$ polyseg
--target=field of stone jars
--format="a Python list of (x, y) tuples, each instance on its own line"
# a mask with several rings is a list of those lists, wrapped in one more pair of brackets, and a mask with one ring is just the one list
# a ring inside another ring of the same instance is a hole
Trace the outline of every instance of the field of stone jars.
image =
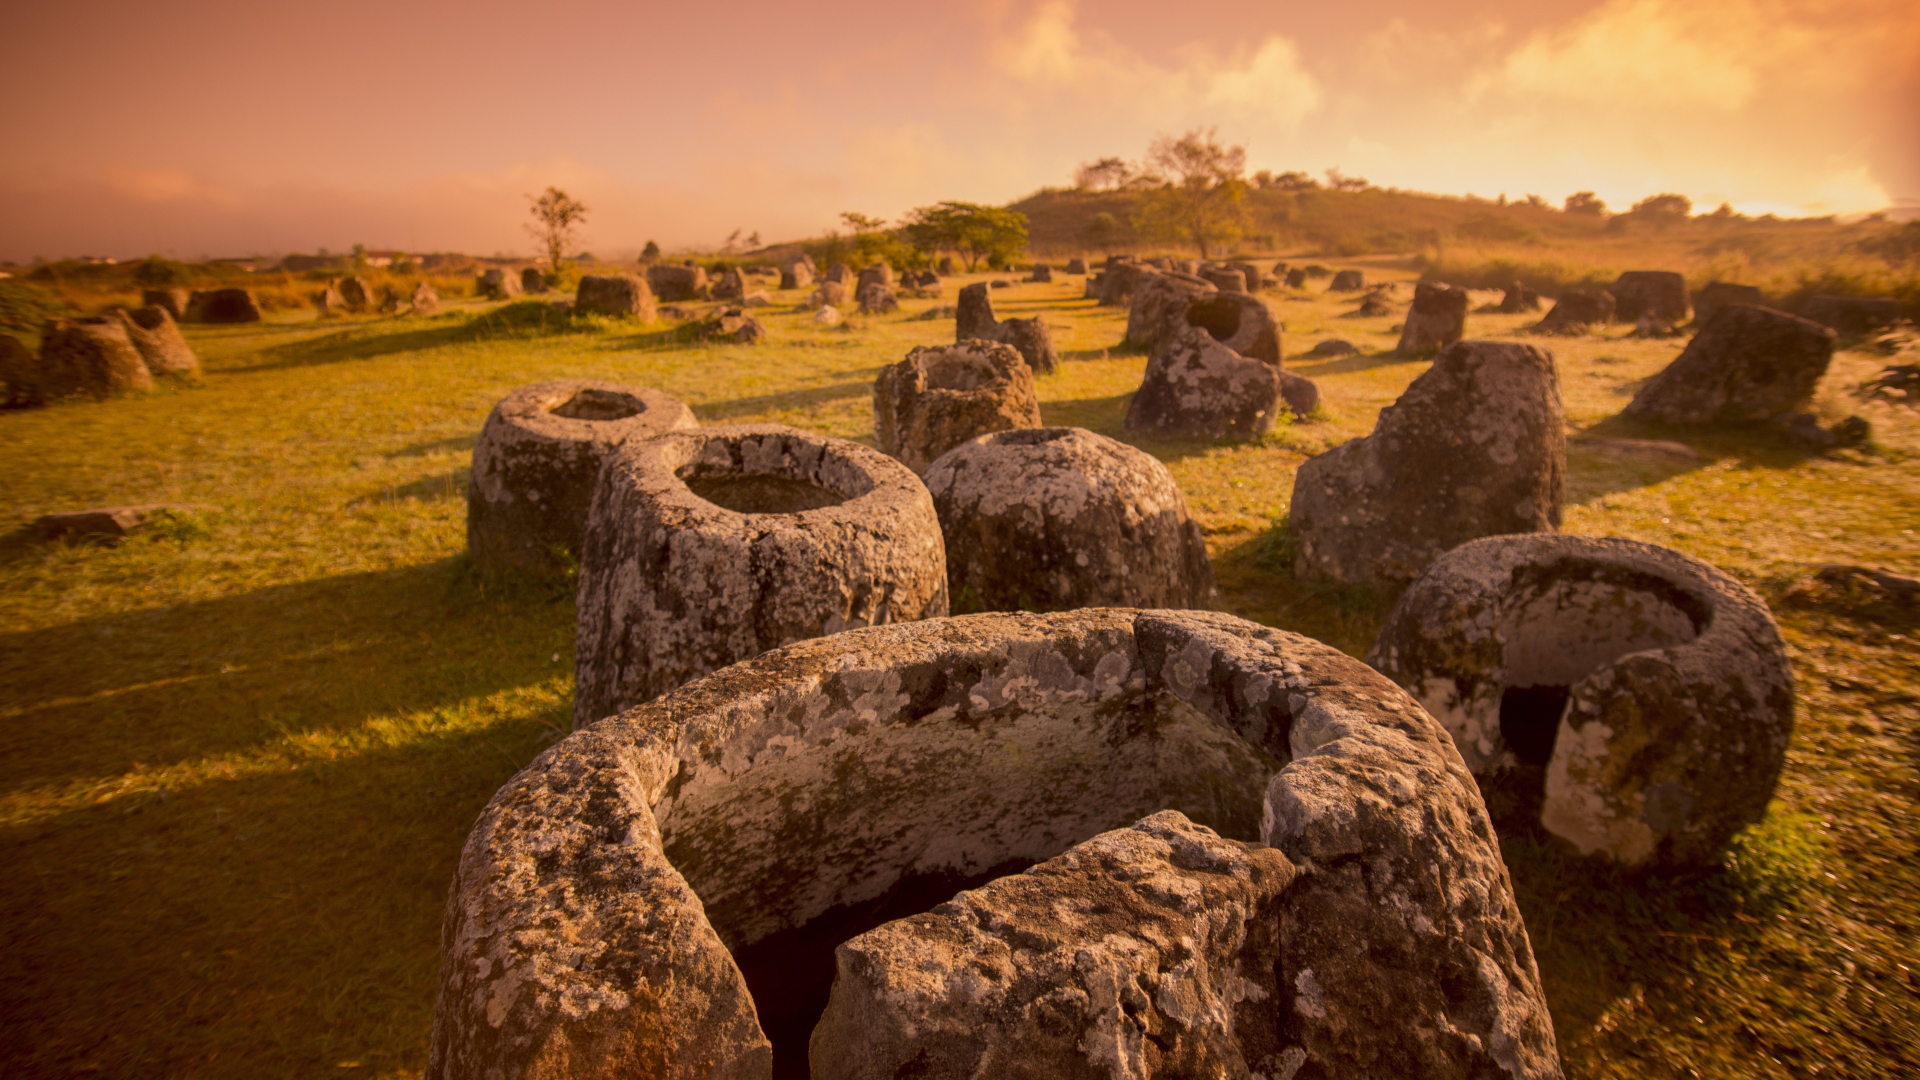
[[(43, 1076), (807, 1076), (994, 1075), (1127, 1075), (1906, 1076), (1920, 1066), (1920, 782), (1920, 414), (1874, 384), (1912, 340), (1660, 298), (1659, 280), (1555, 299), (1427, 286), (1388, 259), (1281, 268), (1117, 265), (927, 278), (817, 268), (693, 281), (588, 278), (571, 307), (493, 281), (498, 296), (405, 315), (281, 313), (234, 325), (167, 321), (199, 366), (144, 393), (0, 412), (0, 886), (0, 1073)], [(117, 322), (66, 348), (136, 364), (139, 341)]]

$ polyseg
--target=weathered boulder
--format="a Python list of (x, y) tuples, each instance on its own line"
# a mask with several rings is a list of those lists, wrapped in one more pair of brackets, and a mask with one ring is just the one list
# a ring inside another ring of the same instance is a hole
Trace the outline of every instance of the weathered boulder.
[(823, 280), (827, 282), (837, 282), (851, 287), (854, 281), (854, 275), (851, 269), (842, 263), (836, 263), (831, 265), (825, 275)]
[(1052, 283), (1052, 269), (1044, 264), (1035, 263), (1026, 280), (1031, 283)]
[(1360, 291), (1366, 287), (1363, 272), (1355, 269), (1340, 270), (1333, 274), (1329, 287), (1329, 291)]
[(830, 305), (823, 305), (814, 312), (811, 320), (816, 327), (829, 328), (841, 325), (844, 320), (842, 313), (836, 308)]
[(241, 288), (222, 288), (210, 290), (196, 290), (190, 294), (187, 315), (184, 321), (217, 324), (235, 324), (261, 321), (262, 312), (252, 291)]
[(842, 307), (846, 306), (848, 295), (847, 286), (843, 282), (831, 280), (823, 280), (810, 296), (809, 305), (815, 308), (827, 306)]
[(878, 451), (853, 442), (774, 425), (706, 427), (627, 444), (609, 458), (596, 489), (580, 570), (575, 721), (578, 727), (642, 703), (699, 676), (788, 643), (856, 628), (946, 615), (947, 576), (939, 522), (927, 490), (909, 469)]
[(1516, 279), (1504, 292), (1503, 297), (1498, 309), (1500, 313), (1513, 314), (1540, 310), (1540, 298), (1538, 293)]
[(1532, 327), (1535, 332), (1543, 334), (1576, 335), (1585, 334), (1593, 327), (1606, 325), (1612, 321), (1616, 307), (1614, 297), (1604, 290), (1569, 290), (1562, 294), (1540, 323)]
[(150, 391), (154, 386), (151, 374), (127, 332), (125, 322), (117, 316), (48, 321), (43, 331), (39, 367), (39, 395), (45, 399), (81, 394), (100, 400), (130, 393)]
[(1698, 424), (1762, 420), (1788, 412), (1806, 401), (1831, 363), (1836, 334), (1821, 324), (1764, 307), (1737, 305), (1724, 307), (1691, 339), (1678, 357), (1645, 385), (1624, 409), (1625, 415), (1675, 424)]
[[(764, 654), (561, 740), (505, 785), (479, 816), (455, 872), (442, 931), (442, 970), (426, 1074), (433, 1080), (646, 1076), (675, 1080), (805, 1075), (812, 1032), (816, 1076), (854, 1077), (1314, 1075), (1550, 1078), (1558, 1073), (1553, 1034), (1529, 944), (1486, 812), (1445, 732), (1403, 692), (1356, 660), (1311, 640), (1216, 613), (1094, 610), (1044, 615), (983, 615), (854, 630)], [(1004, 923), (962, 918), (989, 909), (1018, 916)], [(993, 883), (1008, 873), (1061, 856), (1033, 873)]]
[(891, 285), (875, 280), (870, 280), (860, 286), (857, 293), (858, 310), (863, 314), (881, 314), (899, 311), (898, 299)]
[(1290, 515), (1298, 575), (1399, 588), (1414, 578), (1441, 554), (1465, 542), (1482, 536), (1555, 531), (1560, 524), (1566, 473), (1565, 418), (1552, 356), (1531, 345), (1465, 340), (1448, 347), (1379, 418), (1373, 433), (1307, 460), (1296, 472)]
[(1128, 435), (1157, 439), (1253, 439), (1271, 430), (1277, 420), (1281, 391), (1278, 365), (1247, 358), (1217, 341), (1201, 327), (1188, 324), (1151, 352), (1141, 387), (1131, 400), (1123, 425)]
[(1794, 691), (1785, 645), (1763, 600), (1723, 571), (1676, 551), (1631, 540), (1574, 536), (1496, 536), (1464, 544), (1435, 561), (1398, 601), (1367, 658), (1371, 665), (1410, 691), (1448, 729), (1502, 829), (1544, 828), (1587, 854), (1598, 852), (1629, 865), (1701, 865), (1740, 828), (1761, 820), (1781, 769), (1793, 725)]
[(1086, 275), (1089, 271), (1088, 265), (1084, 258), (1076, 257), (1068, 261), (1066, 267), (1065, 272), (1069, 274), (1080, 275)]
[(705, 300), (711, 295), (712, 286), (704, 269), (697, 266), (659, 264), (648, 267), (647, 280), (652, 291), (659, 300), (674, 302)]
[(953, 276), (956, 272), (956, 268), (953, 259), (949, 256), (942, 256), (936, 265), (937, 272), (942, 276)]
[(154, 376), (197, 377), (201, 371), (199, 361), (165, 307), (150, 305), (133, 310), (119, 312), (130, 341), (138, 352), (148, 372)]
[(809, 288), (813, 283), (814, 279), (812, 271), (805, 263), (794, 262), (785, 267), (781, 273), (780, 289), (784, 290)]
[(1292, 413), (1299, 417), (1307, 417), (1318, 407), (1320, 396), (1316, 383), (1306, 377), (1284, 369), (1277, 369), (1277, 375), (1279, 382), (1281, 399)]
[(43, 389), (39, 361), (27, 347), (13, 336), (0, 334), (0, 406), (21, 406), (38, 404), (43, 401)]
[(520, 277), (522, 292), (526, 294), (537, 294), (546, 292), (548, 288), (545, 276), (537, 267), (526, 267), (521, 270)]
[(1313, 358), (1327, 358), (1354, 355), (1359, 351), (1350, 343), (1341, 339), (1327, 339), (1318, 343), (1302, 356)]
[(882, 369), (873, 386), (874, 438), (879, 450), (897, 459), (918, 474), (953, 447), (981, 435), (1009, 429), (1040, 427), (1041, 419), (1032, 370), (1014, 348), (987, 340), (964, 340), (952, 346), (914, 348), (903, 361)]
[(1244, 293), (1248, 291), (1245, 276), (1241, 270), (1214, 266), (1208, 266), (1198, 269), (1197, 276), (1222, 292)]
[(411, 313), (424, 316), (438, 314), (441, 309), (441, 303), (437, 293), (429, 282), (422, 280), (413, 288), (410, 299)]
[(1689, 298), (1684, 276), (1678, 272), (1664, 271), (1629, 271), (1621, 274), (1607, 290), (1615, 299), (1615, 317), (1623, 321), (1638, 321), (1642, 315), (1651, 315), (1654, 319), (1675, 324), (1686, 321), (1689, 309)]
[(918, 298), (935, 298), (942, 295), (944, 287), (939, 275), (931, 270), (905, 272), (902, 276), (903, 287), (911, 295)]
[(334, 287), (342, 299), (348, 311), (356, 314), (374, 311), (378, 305), (376, 293), (365, 279), (357, 276), (349, 276), (339, 280)]
[(1126, 306), (1131, 304), (1136, 287), (1149, 275), (1155, 273), (1152, 269), (1142, 264), (1129, 261), (1116, 262), (1110, 261), (1100, 278), (1099, 304), (1103, 306)]
[(882, 262), (869, 265), (859, 272), (856, 285), (856, 291), (870, 283), (877, 283), (890, 288), (896, 284), (895, 272), (890, 264)]
[(350, 309), (335, 282), (330, 282), (315, 294), (313, 298), (316, 309), (320, 316), (344, 314)]
[(1295, 268), (1286, 272), (1285, 279), (1286, 287), (1297, 290), (1305, 288), (1308, 279), (1308, 275), (1304, 268)]
[(751, 286), (740, 268), (730, 266), (720, 271), (710, 290), (711, 299), (741, 301)]
[(1178, 332), (1185, 322), (1185, 314), (1194, 297), (1219, 291), (1213, 283), (1201, 277), (1175, 272), (1141, 272), (1132, 292), (1125, 341), (1151, 349)]
[(596, 477), (608, 454), (627, 441), (695, 425), (693, 414), (683, 402), (652, 388), (591, 380), (563, 379), (530, 385), (513, 390), (491, 410), (474, 449), (468, 490), (467, 530), (469, 551), (477, 562), (539, 569), (559, 562), (565, 553), (579, 555)]
[(924, 473), (945, 536), (949, 595), (959, 611), (1047, 611), (1099, 606), (1203, 608), (1212, 601), (1216, 585), (1203, 537), (1170, 473), (1156, 458), (1124, 443), (1074, 427), (1035, 428), (1002, 431), (962, 443), (937, 459)]
[(166, 309), (171, 317), (178, 321), (184, 319), (187, 310), (190, 297), (188, 290), (181, 288), (142, 289), (142, 306), (158, 306)]
[(695, 337), (699, 340), (711, 343), (754, 344), (764, 342), (769, 336), (765, 326), (745, 313), (742, 307), (731, 307), (718, 310), (695, 327)]
[(1808, 319), (1833, 329), (1843, 335), (1856, 337), (1893, 324), (1901, 317), (1899, 302), (1892, 297), (1839, 297), (1817, 294), (1802, 305), (1802, 315)]
[[(1277, 366), (1282, 362), (1281, 330), (1263, 301), (1251, 294), (1223, 292), (1193, 294), (1179, 318), (1184, 324), (1201, 328), (1216, 340), (1243, 356)], [(1156, 335), (1156, 340), (1171, 334), (1178, 326)]]
[(1694, 320), (1697, 326), (1705, 326), (1721, 308), (1732, 305), (1765, 306), (1765, 301), (1760, 289), (1754, 286), (1715, 281), (1705, 286), (1694, 298)]
[(33, 522), (33, 531), (44, 539), (73, 541), (97, 539), (116, 541), (162, 522), (220, 509), (202, 504), (162, 504), (111, 506), (43, 515)]
[(1271, 284), (1259, 268), (1251, 263), (1241, 262), (1233, 262), (1225, 264), (1226, 269), (1239, 271), (1244, 277), (1247, 292), (1256, 292)]
[(1023, 358), (1035, 374), (1050, 373), (1057, 369), (1059, 361), (1052, 340), (1051, 331), (1041, 316), (1024, 319), (997, 320), (994, 314), (988, 283), (983, 282), (962, 287), (956, 307), (956, 342), (979, 340), (999, 342), (1012, 346)]
[(646, 281), (633, 274), (583, 275), (577, 286), (574, 310), (581, 313), (637, 319), (642, 322), (654, 322), (659, 316), (653, 292)]
[(476, 278), (476, 291), (484, 298), (495, 300), (510, 299), (522, 295), (522, 282), (519, 274), (510, 268), (490, 267)]
[(1414, 298), (1405, 320), (1396, 352), (1403, 357), (1416, 357), (1430, 355), (1458, 341), (1463, 337), (1470, 298), (1467, 290), (1444, 283), (1421, 282), (1416, 285)]

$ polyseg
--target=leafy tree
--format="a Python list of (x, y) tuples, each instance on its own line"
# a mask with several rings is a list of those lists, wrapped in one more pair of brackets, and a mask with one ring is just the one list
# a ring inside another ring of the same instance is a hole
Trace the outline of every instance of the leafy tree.
[(1025, 247), (1028, 235), (1026, 215), (1014, 211), (965, 202), (945, 201), (931, 206), (917, 208), (910, 212), (905, 230), (908, 241), (925, 252), (950, 251), (960, 253), (971, 273), (983, 259), (991, 266), (1007, 263)]
[(1134, 169), (1119, 157), (1106, 157), (1080, 166), (1075, 173), (1075, 185), (1082, 190), (1095, 191), (1119, 189), (1129, 183), (1135, 176)]
[(135, 283), (147, 287), (164, 287), (184, 284), (188, 278), (186, 267), (181, 263), (163, 258), (156, 254), (141, 261), (135, 268), (132, 276)]
[(1689, 199), (1683, 195), (1665, 193), (1647, 197), (1633, 205), (1630, 214), (1663, 225), (1685, 221), (1691, 215), (1692, 205)]
[(1113, 214), (1106, 212), (1098, 212), (1090, 218), (1086, 227), (1086, 240), (1109, 255), (1119, 233), (1119, 225)]
[(1524, 204), (1536, 208), (1548, 208), (1549, 204), (1543, 197), (1537, 194), (1529, 194), (1525, 197)]
[(1193, 130), (1176, 139), (1164, 135), (1150, 145), (1146, 162), (1158, 184), (1140, 192), (1131, 222), (1136, 230), (1152, 238), (1195, 244), (1203, 259), (1237, 241), (1245, 231), (1247, 216), (1243, 203), (1246, 186), (1243, 176), (1246, 155), (1244, 147), (1226, 147), (1218, 141), (1216, 129)]
[(557, 271), (565, 258), (568, 249), (576, 244), (579, 225), (585, 221), (589, 208), (556, 187), (550, 186), (540, 197), (528, 196), (531, 203), (530, 213), (534, 221), (526, 225), (527, 231), (545, 251), (551, 268)]
[(641, 254), (642, 259), (648, 261), (657, 260), (661, 254), (660, 248), (654, 240), (649, 239), (646, 243)]
[(1272, 177), (1268, 186), (1285, 191), (1302, 191), (1318, 189), (1321, 185), (1304, 171), (1289, 171)]
[(1370, 182), (1363, 178), (1344, 176), (1337, 166), (1325, 170), (1329, 189), (1340, 191), (1363, 191), (1371, 187)]
[(1583, 191), (1570, 194), (1564, 202), (1564, 212), (1571, 214), (1581, 214), (1599, 216), (1607, 214), (1606, 204), (1591, 191)]

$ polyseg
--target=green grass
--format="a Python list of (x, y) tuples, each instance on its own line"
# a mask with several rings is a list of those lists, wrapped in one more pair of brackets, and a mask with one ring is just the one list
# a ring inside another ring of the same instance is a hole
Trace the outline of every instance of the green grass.
[[(570, 582), (477, 573), (464, 559), (464, 469), (485, 411), (511, 386), (570, 374), (644, 382), (685, 398), (703, 421), (774, 421), (870, 439), (870, 380), (914, 345), (948, 340), (952, 323), (912, 318), (937, 301), (906, 301), (904, 312), (819, 331), (790, 306), (764, 311), (774, 341), (762, 347), (689, 345), (673, 327), (555, 319), (539, 304), (461, 306), (437, 318), (316, 320), (294, 312), (248, 328), (187, 327), (207, 369), (203, 384), (121, 401), (0, 414), (0, 562), (0, 1005), (0, 1075), (206, 1077), (411, 1075), (423, 1068), (444, 893), (469, 825), (492, 791), (568, 725), (573, 662)], [(1861, 411), (1877, 424), (1873, 451), (1807, 457), (1762, 430), (1683, 434), (1703, 455), (1695, 465), (1652, 464), (1576, 440), (1566, 527), (1666, 543), (1722, 565), (1772, 599), (1795, 655), (1802, 710), (1775, 810), (1714, 871), (1634, 880), (1523, 835), (1505, 840), (1572, 1076), (1905, 1076), (1920, 1066), (1920, 854), (1915, 806), (1920, 697), (1912, 612), (1854, 610), (1793, 586), (1810, 564), (1849, 560), (1920, 572), (1920, 442), (1912, 414), (1851, 401), (1846, 388), (1878, 369), (1879, 358), (1845, 354), (1820, 397), (1824, 415)], [(1364, 652), (1387, 598), (1293, 581), (1282, 530), (1295, 468), (1309, 455), (1370, 430), (1376, 413), (1425, 367), (1391, 357), (1394, 317), (1353, 321), (1319, 292), (1273, 298), (1292, 354), (1337, 335), (1362, 353), (1292, 365), (1321, 384), (1324, 412), (1247, 446), (1157, 445), (1210, 538), (1227, 610)], [(1145, 358), (1117, 349), (1124, 313), (1093, 307), (1067, 282), (996, 292), (1002, 316), (1046, 312), (1066, 362), (1040, 381), (1044, 419), (1116, 434)], [(1624, 425), (1616, 415), (1635, 387), (1678, 353), (1679, 342), (1633, 340), (1616, 331), (1552, 340), (1573, 426), (1611, 437), (1676, 437)], [(213, 506), (118, 546), (45, 544), (18, 528), (49, 510), (157, 500)], [(1474, 315), (1473, 336), (1510, 336), (1528, 319)]]

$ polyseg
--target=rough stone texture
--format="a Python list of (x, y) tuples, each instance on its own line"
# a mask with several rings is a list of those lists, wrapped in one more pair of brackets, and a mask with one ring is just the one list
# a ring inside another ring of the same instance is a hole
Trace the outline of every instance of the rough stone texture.
[(1351, 269), (1338, 271), (1334, 274), (1329, 285), (1329, 291), (1360, 291), (1366, 287), (1362, 271)]
[(1541, 826), (1588, 854), (1599, 852), (1630, 866), (1702, 864), (1739, 829), (1761, 818), (1775, 786), (1792, 730), (1795, 694), (1784, 643), (1764, 602), (1739, 582), (1706, 563), (1666, 548), (1624, 539), (1537, 535), (1491, 537), (1463, 545), (1436, 561), (1399, 600), (1368, 657), (1369, 663), (1411, 692), (1449, 731), (1503, 829)]
[(341, 314), (348, 311), (346, 301), (338, 290), (336, 283), (330, 282), (314, 296), (315, 306), (321, 316)]
[(646, 281), (633, 274), (613, 275), (583, 275), (577, 287), (574, 310), (578, 312), (636, 319), (643, 322), (654, 322), (659, 316), (653, 292)]
[(1629, 271), (1621, 274), (1607, 290), (1615, 298), (1615, 317), (1623, 321), (1637, 321), (1644, 315), (1651, 315), (1654, 319), (1677, 324), (1685, 321), (1689, 311), (1689, 298), (1684, 276), (1678, 272), (1664, 271)]
[(835, 263), (830, 266), (823, 280), (827, 282), (833, 282), (851, 286), (854, 280), (853, 271), (843, 263)]
[(623, 447), (610, 458), (597, 485), (580, 571), (575, 722), (586, 724), (657, 696), (701, 675), (784, 644), (859, 627), (946, 615), (947, 575), (938, 518), (927, 490), (907, 467), (867, 446), (776, 425), (741, 425), (671, 433)]
[(1535, 332), (1543, 334), (1578, 335), (1587, 333), (1593, 327), (1606, 325), (1612, 321), (1616, 306), (1614, 297), (1606, 291), (1569, 290), (1560, 297), (1541, 322), (1532, 327)]
[(131, 506), (106, 507), (44, 515), (35, 521), (33, 529), (41, 538), (75, 540), (89, 538), (116, 540), (176, 515), (215, 511), (220, 508), (196, 504), (147, 504)]
[(1226, 268), (1230, 270), (1236, 270), (1242, 273), (1248, 292), (1258, 291), (1266, 287), (1271, 283), (1257, 266), (1243, 262), (1226, 263)]
[(1515, 281), (1505, 289), (1502, 300), (1498, 308), (1500, 313), (1513, 314), (1540, 310), (1540, 298), (1538, 293), (1519, 280)]
[(348, 276), (338, 281), (335, 286), (348, 311), (355, 313), (366, 313), (375, 310), (377, 303), (375, 292), (365, 279), (355, 276)]
[(938, 260), (936, 267), (937, 273), (943, 276), (953, 276), (956, 272), (956, 267), (953, 259), (949, 256), (944, 256)]
[(846, 285), (841, 281), (825, 280), (812, 292), (808, 306), (819, 307), (827, 306), (842, 307), (846, 306), (848, 294)]
[(1052, 373), (1060, 362), (1052, 341), (1051, 331), (1041, 316), (1000, 321), (994, 317), (988, 282), (965, 286), (960, 291), (956, 308), (956, 342), (979, 340), (998, 342), (1014, 347), (1035, 374)]
[(1016, 428), (1036, 428), (1042, 425), (1033, 374), (1024, 359), (1009, 346), (984, 340), (968, 340), (951, 346), (914, 348), (903, 361), (882, 369), (873, 387), (874, 432), (879, 450), (897, 459), (918, 474), (953, 447), (980, 435)]
[(1722, 308), (1686, 345), (1680, 356), (1647, 383), (1623, 410), (1626, 415), (1676, 424), (1695, 424), (1763, 420), (1787, 412), (1807, 400), (1832, 359), (1836, 333), (1818, 323), (1764, 307), (1736, 305)]
[(424, 316), (438, 314), (441, 309), (441, 303), (437, 293), (429, 282), (422, 280), (412, 290), (410, 301), (412, 314)]
[(857, 293), (858, 310), (863, 314), (883, 314), (899, 311), (898, 299), (891, 285), (873, 279), (860, 286)]
[(1341, 339), (1327, 339), (1318, 343), (1303, 356), (1317, 358), (1355, 355), (1358, 351), (1351, 343)]
[(199, 362), (173, 319), (165, 308), (156, 304), (119, 313), (129, 340), (139, 353), (146, 368), (151, 375), (193, 378), (199, 376), (201, 369)]
[[(864, 1057), (816, 1075), (1060, 1077), (1157, 1076), (1558, 1076), (1553, 1036), (1526, 934), (1484, 809), (1445, 731), (1402, 691), (1357, 661), (1312, 640), (1213, 613), (1093, 610), (1047, 615), (985, 615), (858, 630), (769, 652), (561, 740), (508, 782), (481, 813), (456, 870), (442, 931), (442, 965), (427, 1075), (435, 1080), (553, 1077), (768, 1078), (770, 1040), (801, 1076), (815, 1011), (829, 1007), (815, 1049), (864, 1051)], [(905, 924), (881, 925), (971, 883), (986, 885)], [(1018, 921), (967, 923), (960, 914), (1013, 906)], [(1064, 858), (1016, 879), (986, 882), (1093, 840)], [(826, 949), (878, 926), (839, 952), (840, 986)], [(1248, 1060), (1245, 1038), (1278, 1043)], [(884, 954), (870, 946), (886, 937), (911, 949)], [(874, 1006), (849, 1025), (849, 1005)], [(900, 995), (862, 993), (882, 982)]]
[(1110, 260), (1100, 279), (1099, 303), (1103, 306), (1126, 306), (1131, 305), (1136, 288), (1146, 276), (1154, 272), (1151, 268), (1131, 261), (1114, 262)]
[(1242, 356), (1278, 366), (1282, 360), (1281, 328), (1263, 301), (1257, 297), (1242, 293), (1200, 293), (1190, 298), (1179, 318), (1185, 324), (1203, 329), (1213, 338)]
[(1373, 318), (1392, 314), (1394, 309), (1380, 292), (1370, 291), (1363, 298), (1359, 306), (1352, 310), (1341, 314), (1339, 318)]
[(814, 279), (812, 271), (806, 264), (797, 262), (788, 265), (781, 271), (780, 289), (784, 290), (809, 288), (813, 283)]
[(650, 287), (659, 301), (682, 302), (708, 299), (711, 293), (711, 285), (704, 269), (697, 266), (659, 264), (648, 267), (647, 278)]
[(1414, 357), (1431, 355), (1463, 338), (1470, 297), (1466, 289), (1443, 283), (1420, 282), (1416, 286), (1413, 301), (1405, 320), (1396, 352), (1402, 357)]
[(896, 284), (896, 279), (894, 271), (891, 265), (883, 262), (873, 264), (861, 269), (858, 275), (856, 286), (856, 291), (869, 283), (876, 282), (890, 288)]
[(40, 359), (40, 393), (45, 399), (81, 394), (100, 400), (129, 393), (150, 391), (155, 384), (139, 352), (130, 339), (124, 321), (117, 316), (48, 321), (43, 332)]
[(1088, 265), (1083, 258), (1076, 257), (1069, 260), (1066, 267), (1065, 272), (1069, 274), (1080, 275), (1086, 275), (1089, 271)]
[(1051, 283), (1053, 279), (1051, 268), (1044, 264), (1035, 264), (1026, 280), (1031, 283)]
[(1141, 450), (1082, 429), (1054, 427), (1005, 431), (964, 442), (934, 462), (925, 475), (946, 540), (948, 589), (958, 610), (1063, 610), (1104, 605), (1179, 608), (1207, 607), (1216, 585), (1202, 535), (1190, 517), (1181, 491), (1163, 464)]
[(490, 412), (474, 448), (468, 495), (468, 548), (477, 562), (540, 569), (555, 562), (559, 551), (580, 553), (596, 477), (606, 457), (627, 441), (695, 425), (693, 414), (683, 402), (652, 388), (590, 380), (552, 380), (515, 389)]
[(1760, 289), (1754, 286), (1714, 281), (1705, 286), (1694, 298), (1694, 320), (1697, 325), (1705, 326), (1721, 308), (1732, 305), (1765, 306), (1765, 301)]
[(1311, 379), (1280, 368), (1277, 372), (1282, 400), (1296, 416), (1306, 417), (1318, 406), (1320, 396), (1317, 386)]
[(1199, 295), (1219, 292), (1217, 286), (1203, 278), (1178, 272), (1141, 271), (1132, 289), (1125, 341), (1151, 349), (1179, 333), (1191, 301)]
[(258, 322), (263, 317), (258, 302), (250, 290), (239, 288), (223, 288), (211, 290), (196, 290), (190, 294), (187, 316), (184, 321), (218, 324)]
[(522, 292), (528, 294), (537, 294), (546, 292), (548, 288), (544, 274), (537, 267), (526, 267), (521, 270), (520, 277)]
[(1269, 432), (1277, 419), (1281, 390), (1278, 366), (1242, 356), (1216, 340), (1199, 326), (1188, 325), (1151, 352), (1141, 387), (1132, 398), (1123, 424), (1127, 434), (1155, 439), (1252, 439)]
[(522, 295), (522, 285), (520, 275), (510, 268), (492, 267), (479, 274), (476, 280), (476, 287), (479, 294), (488, 299), (499, 300), (509, 299)]
[(816, 310), (811, 320), (816, 326), (827, 328), (838, 326), (843, 322), (843, 316), (838, 309), (830, 305), (823, 305)]
[(0, 405), (16, 406), (38, 404), (44, 399), (39, 361), (25, 345), (12, 335), (0, 335), (0, 390)]
[(1406, 585), (1445, 551), (1482, 536), (1555, 531), (1560, 523), (1566, 472), (1565, 418), (1552, 356), (1531, 345), (1465, 340), (1447, 348), (1380, 417), (1373, 433), (1307, 460), (1297, 471), (1290, 514), (1298, 574), (1395, 587)]
[(1303, 268), (1295, 268), (1287, 272), (1285, 276), (1285, 284), (1288, 288), (1297, 290), (1305, 287), (1309, 276)]
[(159, 306), (167, 310), (170, 316), (177, 321), (185, 317), (190, 295), (187, 289), (180, 288), (142, 289), (142, 306)]
[(745, 313), (742, 307), (730, 307), (715, 311), (711, 316), (697, 325), (695, 335), (698, 340), (715, 343), (756, 344), (766, 341), (769, 335), (764, 325)]
[(1209, 266), (1199, 269), (1197, 276), (1224, 292), (1244, 293), (1248, 291), (1246, 279), (1242, 271), (1230, 268)]
[(729, 267), (719, 272), (717, 280), (711, 285), (710, 294), (713, 300), (742, 300), (751, 286), (744, 274), (738, 267)]
[(1889, 297), (1864, 298), (1817, 295), (1802, 304), (1802, 315), (1808, 319), (1833, 329), (1843, 335), (1854, 336), (1863, 335), (1898, 322), (1901, 315), (1899, 301)]

